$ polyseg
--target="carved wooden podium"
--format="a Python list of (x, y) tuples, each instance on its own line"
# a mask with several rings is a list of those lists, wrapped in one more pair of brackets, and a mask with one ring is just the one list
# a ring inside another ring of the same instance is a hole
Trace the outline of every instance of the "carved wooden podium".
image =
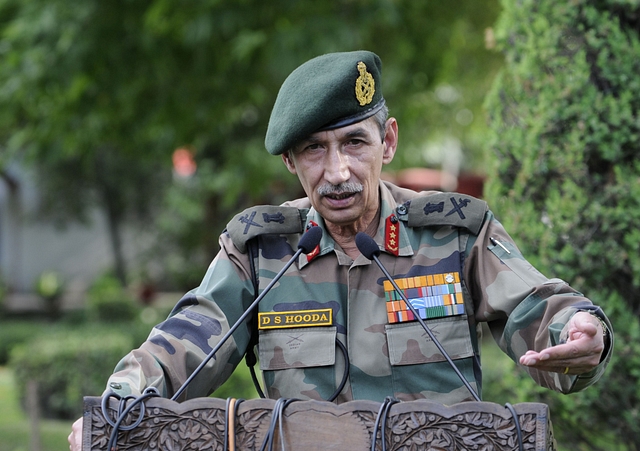
[[(366, 451), (371, 449), (372, 438), (376, 437), (376, 449), (382, 449), (381, 440), (383, 436), (387, 450), (431, 450), (435, 451), (490, 450), (519, 450), (517, 428), (511, 411), (500, 405), (487, 402), (469, 402), (446, 406), (422, 400), (392, 404), (386, 414), (384, 434), (376, 426), (381, 404), (370, 401), (355, 401), (339, 405), (315, 401), (297, 401), (290, 404), (276, 417), (278, 424), (272, 437), (273, 450), (307, 451), (326, 450)], [(140, 424), (132, 430), (120, 432), (117, 443), (119, 451), (130, 450), (227, 450), (225, 438), (232, 435), (236, 450), (259, 451), (268, 434), (277, 405), (276, 400), (260, 399), (242, 401), (232, 411), (232, 420), (228, 421), (226, 399), (200, 398), (179, 403), (163, 398), (152, 398), (145, 401), (145, 411)], [(538, 403), (521, 403), (512, 406), (518, 417), (524, 449), (534, 451), (554, 451), (556, 447), (547, 405)], [(85, 397), (84, 404), (83, 450), (106, 450), (112, 428), (103, 416), (100, 397)], [(108, 408), (111, 420), (115, 420), (118, 402), (111, 399)], [(132, 413), (136, 419), (140, 414), (136, 407)]]

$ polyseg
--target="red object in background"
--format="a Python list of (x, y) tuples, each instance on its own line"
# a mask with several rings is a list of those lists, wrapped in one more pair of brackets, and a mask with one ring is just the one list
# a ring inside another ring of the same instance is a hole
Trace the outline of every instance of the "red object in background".
[(186, 178), (190, 177), (196, 172), (197, 166), (196, 161), (195, 163), (193, 152), (188, 149), (184, 148), (179, 148), (174, 151), (172, 157), (173, 167), (175, 172), (179, 177)]
[(479, 198), (483, 196), (484, 177), (473, 173), (463, 173), (456, 177), (453, 175), (439, 170), (424, 168), (409, 168), (399, 171), (395, 174), (384, 173), (382, 176), (383, 179), (394, 183), (401, 187), (411, 189), (415, 191), (427, 191), (431, 190), (444, 191), (452, 191), (473, 196)]
[(470, 195), (478, 198), (482, 198), (483, 196), (485, 177), (477, 174), (469, 173), (463, 173), (458, 176), (458, 186), (456, 191), (460, 193)]

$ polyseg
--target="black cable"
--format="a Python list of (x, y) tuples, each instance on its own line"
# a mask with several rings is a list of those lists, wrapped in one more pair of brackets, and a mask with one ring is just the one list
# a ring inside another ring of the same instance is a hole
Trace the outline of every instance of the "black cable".
[[(340, 340), (336, 340), (336, 344), (341, 351), (343, 355), (345, 364), (345, 368), (342, 379), (336, 390), (327, 400), (329, 402), (333, 402), (337, 397), (341, 393), (345, 386), (349, 376), (349, 361), (348, 352), (344, 344)], [(266, 397), (259, 384), (255, 370), (253, 366), (249, 366), (250, 374), (253, 381), (255, 387), (258, 392), (259, 396), (264, 399)]]
[(386, 425), (386, 420), (390, 409), (392, 405), (400, 402), (396, 399), (391, 397), (386, 397), (381, 405), (375, 420), (371, 447), (371, 451), (375, 451), (375, 444), (376, 444), (378, 428), (380, 427), (381, 437), (381, 445), (382, 451), (386, 451), (385, 433)]
[[(255, 347), (258, 343), (258, 333), (259, 335), (257, 316), (258, 310), (257, 306), (249, 325), (250, 339), (245, 355), (245, 362), (249, 369), (254, 386), (260, 398), (267, 398), (261, 388), (256, 374), (255, 367), (257, 360), (255, 353)], [(256, 269), (256, 264), (255, 260), (259, 252), (257, 240), (253, 239), (248, 242), (248, 249), (251, 277), (254, 290), (254, 300), (258, 295), (259, 290), (258, 275)]]
[(332, 395), (327, 401), (332, 402), (336, 399), (339, 394), (341, 393), (345, 386), (349, 376), (349, 361), (348, 352), (344, 344), (340, 340), (336, 339), (336, 343), (339, 348), (342, 352), (344, 357), (345, 367), (342, 380), (336, 390)]
[(280, 429), (281, 441), (284, 451), (284, 442), (282, 424), (282, 416), (285, 408), (291, 403), (300, 400), (293, 398), (288, 399), (286, 398), (279, 398), (276, 402), (273, 408), (271, 422), (264, 440), (259, 451), (273, 451), (273, 443), (275, 435), (275, 431), (279, 421), (280, 423)]
[(416, 310), (402, 290), (398, 286), (396, 282), (387, 270), (378, 257), (380, 251), (376, 242), (370, 236), (363, 232), (358, 232), (355, 240), (359, 251), (368, 259), (374, 261), (394, 288), (394, 289), (401, 298), (432, 341), (449, 364), (459, 378), (474, 398), (475, 400), (480, 402), (481, 400), (477, 392), (473, 389), (468, 381), (457, 367), (449, 355)]
[[(267, 398), (262, 390), (257, 377), (254, 366), (248, 365), (251, 377), (254, 384), (254, 386), (260, 398), (265, 399), (263, 398)], [(253, 354), (253, 350), (249, 350), (248, 352), (252, 352)], [(248, 353), (247, 356), (249, 355)]]
[(377, 440), (377, 436), (380, 420), (384, 410), (386, 403), (389, 398), (387, 397), (380, 406), (374, 425), (373, 432), (371, 448), (371, 451), (375, 451), (375, 445)]
[(516, 430), (517, 437), (519, 449), (520, 451), (524, 451), (523, 439), (521, 427), (518, 417), (518, 416), (514, 408), (510, 403), (506, 403), (505, 406), (511, 413), (513, 417)]
[(235, 332), (249, 315), (251, 315), (263, 298), (295, 262), (298, 257), (303, 253), (309, 253), (317, 246), (321, 239), (323, 233), (321, 228), (317, 227), (312, 227), (303, 234), (298, 244), (298, 249), (259, 295), (230, 328), (224, 336), (220, 339), (216, 345), (202, 361), (174, 394), (170, 400), (176, 401), (191, 382), (217, 353), (218, 351)]
[(284, 402), (285, 398), (281, 398), (276, 401), (272, 410), (272, 415), (270, 425), (265, 436), (265, 438), (259, 451), (264, 451), (272, 449), (273, 441), (273, 437), (275, 433), (275, 429), (277, 422), (278, 417), (278, 413), (283, 402)]
[[(283, 417), (284, 409), (289, 403), (293, 401), (294, 400), (289, 400), (282, 404), (282, 406), (278, 413), (279, 432), (281, 445), (281, 451), (286, 451), (285, 447), (284, 434), (284, 430), (283, 423), (284, 425)], [(269, 451), (273, 451), (271, 447), (270, 447)]]
[[(108, 451), (116, 449), (119, 430), (126, 431), (136, 428), (141, 423), (144, 416), (145, 410), (144, 400), (153, 397), (160, 397), (158, 390), (154, 387), (146, 388), (141, 396), (135, 397), (131, 395), (122, 397), (114, 392), (109, 393), (103, 397), (101, 406), (103, 415), (106, 421), (112, 428), (107, 447)], [(118, 412), (116, 422), (112, 421), (108, 413), (108, 400), (113, 397), (119, 400)], [(121, 425), (128, 414), (138, 405), (140, 406), (140, 411), (137, 419), (131, 425)], [(128, 406), (127, 401), (132, 401)]]
[(395, 399), (391, 399), (387, 404), (384, 411), (381, 423), (381, 437), (382, 451), (386, 451), (386, 445), (385, 434), (386, 428), (389, 412), (393, 404), (400, 402)]

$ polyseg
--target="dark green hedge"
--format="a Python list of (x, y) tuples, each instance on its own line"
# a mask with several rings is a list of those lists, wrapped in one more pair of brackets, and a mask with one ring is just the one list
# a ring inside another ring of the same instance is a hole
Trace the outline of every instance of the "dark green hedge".
[(119, 280), (114, 276), (107, 274), (96, 279), (87, 292), (86, 307), (87, 318), (92, 321), (109, 322), (125, 322), (135, 320), (138, 316), (140, 310), (140, 306), (129, 292), (123, 288)]
[[(18, 322), (0, 322), (0, 351), (10, 354), (8, 365), (15, 371), (16, 384), (20, 399), (25, 401), (27, 381), (33, 379), (38, 381), (40, 406), (45, 418), (74, 419), (82, 415), (82, 396), (101, 396), (106, 386), (106, 382), (118, 361), (132, 349), (139, 346), (146, 338), (153, 324), (136, 319), (128, 322), (87, 322), (79, 324), (22, 321)], [(212, 396), (223, 398), (231, 397), (248, 399), (257, 397), (249, 372), (243, 362), (226, 383), (215, 392)], [(165, 309), (154, 309), (149, 315), (152, 322), (161, 321), (165, 315)]]
[(46, 325), (42, 322), (22, 320), (2, 320), (0, 323), (0, 365), (6, 365), (8, 361), (11, 349), (17, 345), (26, 342), (39, 334)]
[[(640, 2), (636, 0), (525, 0), (516, 2), (503, 0), (503, 12), (495, 31), (499, 47), (505, 55), (506, 64), (486, 102), (489, 111), (493, 160), (493, 172), (485, 192), (493, 209), (533, 263), (547, 276), (563, 278), (603, 307), (611, 318), (616, 334), (615, 358), (602, 382), (583, 393), (566, 397), (558, 397), (531, 389), (522, 390), (549, 403), (558, 435), (573, 449), (617, 449), (615, 444), (625, 444), (630, 451), (640, 449), (640, 356), (637, 348), (640, 307), (640, 164)], [(602, 445), (602, 437), (610, 435), (613, 441)]]
[(122, 356), (132, 348), (133, 341), (131, 336), (96, 326), (90, 334), (87, 330), (79, 331), (57, 331), (50, 334), (44, 334), (37, 338), (12, 349), (10, 365), (14, 371), (20, 398), (24, 400), (27, 381), (34, 380), (38, 382), (40, 405), (44, 416), (48, 418), (60, 418), (71, 419), (78, 418), (82, 413), (82, 398), (86, 395), (101, 395), (106, 385), (106, 379)]

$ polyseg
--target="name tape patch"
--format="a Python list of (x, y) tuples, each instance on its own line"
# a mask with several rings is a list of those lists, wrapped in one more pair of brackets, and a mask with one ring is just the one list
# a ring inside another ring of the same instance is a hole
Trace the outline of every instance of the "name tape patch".
[(273, 312), (260, 312), (258, 315), (259, 322), (258, 327), (260, 330), (284, 328), (324, 326), (333, 326), (332, 315), (332, 309), (327, 309), (293, 311)]

